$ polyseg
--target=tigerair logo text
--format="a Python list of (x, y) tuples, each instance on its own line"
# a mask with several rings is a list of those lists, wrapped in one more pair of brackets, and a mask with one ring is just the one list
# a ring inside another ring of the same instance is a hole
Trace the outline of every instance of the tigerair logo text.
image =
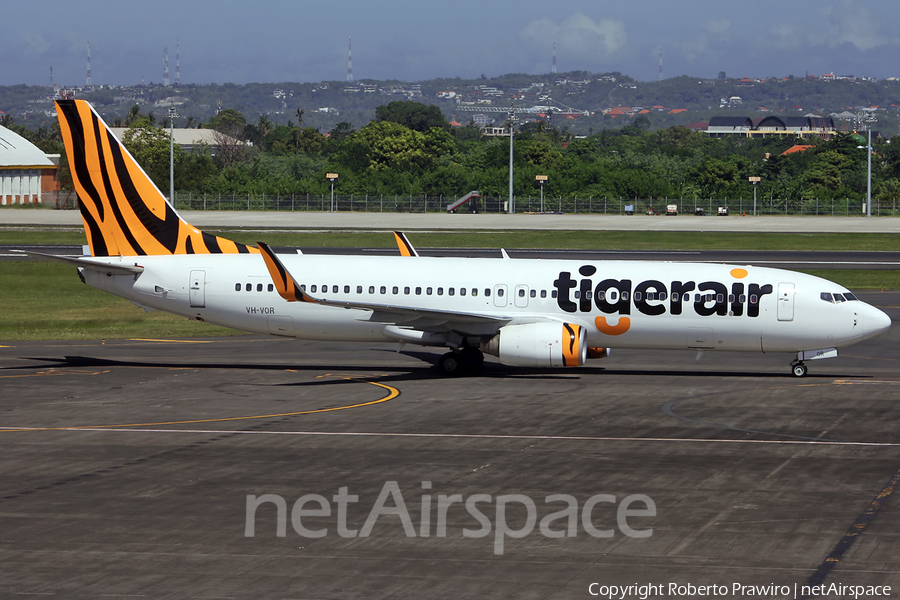
[[(771, 284), (746, 283), (737, 280), (728, 284), (717, 281), (671, 281), (668, 285), (658, 280), (647, 280), (634, 284), (631, 279), (604, 279), (595, 284), (592, 278), (598, 270), (593, 265), (584, 265), (577, 270), (582, 279), (573, 279), (571, 272), (561, 272), (553, 284), (557, 291), (557, 302), (560, 309), (569, 313), (589, 313), (597, 310), (608, 315), (619, 315), (616, 324), (610, 324), (605, 316), (595, 317), (595, 324), (598, 330), (609, 335), (621, 335), (630, 329), (632, 309), (644, 315), (655, 316), (666, 314), (679, 315), (690, 309), (699, 316), (737, 316), (758, 317), (760, 313), (760, 299), (774, 291)], [(746, 278), (749, 273), (746, 269), (735, 268), (730, 271), (730, 275), (738, 280)]]

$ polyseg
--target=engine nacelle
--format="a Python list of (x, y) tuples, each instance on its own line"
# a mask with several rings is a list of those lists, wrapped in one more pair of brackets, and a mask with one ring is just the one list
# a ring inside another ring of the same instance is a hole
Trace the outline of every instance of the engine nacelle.
[(584, 365), (587, 357), (586, 328), (577, 324), (557, 322), (545, 322), (501, 327), (497, 335), (481, 345), (481, 351), (499, 357), (501, 363), (512, 366), (539, 367), (571, 367)]

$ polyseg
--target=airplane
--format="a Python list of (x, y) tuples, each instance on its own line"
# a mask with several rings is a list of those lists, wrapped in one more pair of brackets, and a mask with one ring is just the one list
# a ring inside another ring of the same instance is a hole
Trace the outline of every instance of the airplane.
[(145, 309), (160, 310), (244, 331), (302, 339), (359, 342), (389, 342), (448, 348), (436, 366), (443, 375), (473, 373), (482, 366), (485, 354), (496, 356), (502, 364), (530, 368), (584, 366), (588, 359), (608, 357), (611, 348), (672, 349), (793, 353), (790, 372), (798, 378), (807, 375), (806, 361), (836, 357), (840, 348), (869, 339), (890, 328), (891, 318), (838, 284), (811, 275), (765, 267), (682, 262), (513, 259), (503, 250), (499, 258), (423, 257), (400, 231), (395, 234), (401, 256), (309, 255), (295, 249), (274, 249), (263, 242), (248, 246), (202, 232), (183, 220), (88, 102), (61, 98), (56, 107), (91, 255), (74, 258), (28, 253), (74, 265), (84, 283), (122, 297)]

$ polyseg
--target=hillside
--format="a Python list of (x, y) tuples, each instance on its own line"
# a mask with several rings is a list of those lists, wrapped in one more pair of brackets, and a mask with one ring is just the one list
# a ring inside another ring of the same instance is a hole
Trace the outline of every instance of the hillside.
[[(90, 100), (109, 123), (124, 118), (134, 105), (162, 120), (172, 102), (177, 106), (179, 126), (197, 126), (211, 119), (219, 107), (236, 109), (252, 121), (265, 114), (275, 124), (297, 123), (297, 111), (303, 109), (303, 125), (326, 131), (343, 122), (357, 129), (373, 119), (375, 108), (394, 100), (408, 99), (439, 106), (447, 119), (465, 124), (481, 113), (487, 121), (504, 122), (509, 106), (523, 108), (551, 105), (556, 108), (551, 117), (554, 126), (584, 136), (606, 129), (618, 129), (642, 116), (641, 126), (653, 130), (708, 120), (713, 115), (756, 116), (776, 115), (798, 116), (813, 113), (825, 116), (874, 106), (877, 123), (872, 127), (888, 137), (899, 133), (900, 81), (824, 77), (791, 77), (756, 80), (727, 78), (710, 79), (682, 76), (655, 82), (638, 82), (620, 73), (572, 72), (553, 75), (514, 74), (472, 80), (440, 79), (419, 82), (373, 81), (302, 83), (215, 84), (205, 85), (109, 87), (76, 88), (75, 95)], [(55, 122), (52, 101), (58, 91), (47, 86), (0, 86), (0, 110), (19, 124), (34, 130)], [(525, 121), (539, 118), (527, 112), (520, 117)]]

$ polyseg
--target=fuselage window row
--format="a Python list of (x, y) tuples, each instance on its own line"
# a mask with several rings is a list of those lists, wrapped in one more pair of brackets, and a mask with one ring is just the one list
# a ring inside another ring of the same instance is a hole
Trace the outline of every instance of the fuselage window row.
[[(478, 288), (432, 287), (417, 287), (403, 286), (402, 295), (434, 295), (443, 296), (445, 293), (450, 296), (458, 295), (463, 296), (478, 297), (480, 292)], [(343, 293), (351, 295), (352, 285), (335, 285), (301, 284), (300, 289), (305, 292), (328, 294), (330, 289), (333, 294)], [(271, 292), (275, 291), (273, 284), (235, 283), (234, 290), (238, 292), (266, 291)], [(534, 298), (557, 298), (557, 291), (553, 290), (548, 294), (547, 290), (541, 290), (518, 288), (517, 295), (522, 298), (527, 297)], [(388, 295), (388, 286), (370, 286), (367, 293), (374, 296), (377, 292), (383, 295)], [(666, 297), (665, 293), (656, 294), (648, 293), (647, 300), (655, 299), (662, 300)], [(394, 295), (401, 295), (401, 286), (391, 286), (390, 293)], [(498, 297), (505, 297), (505, 287), (499, 287), (494, 291)], [(356, 294), (364, 294), (365, 286), (357, 285), (355, 289)], [(484, 297), (490, 297), (492, 292), (491, 288), (484, 288), (483, 293)], [(605, 291), (597, 294), (598, 299), (603, 300), (606, 296)], [(611, 292), (609, 296), (611, 301), (616, 301), (616, 292)], [(580, 298), (582, 292), (574, 291), (574, 298)], [(592, 293), (586, 292), (584, 296), (590, 300)], [(635, 299), (640, 301), (640, 293), (635, 293)], [(627, 300), (627, 293), (622, 293), (622, 298)], [(673, 300), (677, 302), (677, 294), (673, 294)], [(683, 301), (688, 301), (687, 293)]]

